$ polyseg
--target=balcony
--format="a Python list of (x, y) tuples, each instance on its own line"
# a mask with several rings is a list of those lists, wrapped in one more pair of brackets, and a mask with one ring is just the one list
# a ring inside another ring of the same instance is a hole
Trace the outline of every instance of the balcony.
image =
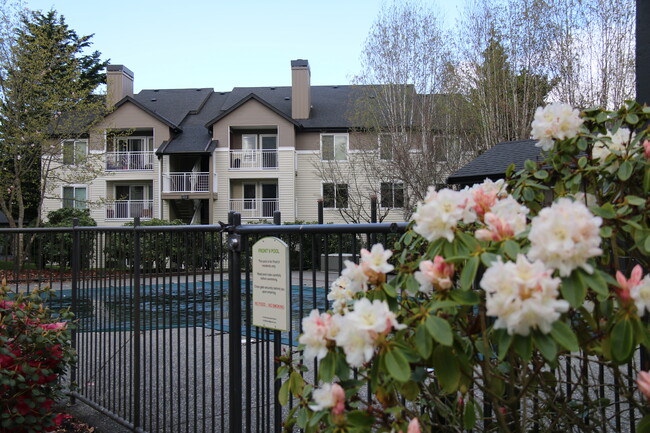
[(276, 149), (265, 150), (230, 150), (230, 170), (274, 170), (278, 168), (278, 153)]
[(153, 214), (153, 200), (116, 200), (106, 205), (106, 219), (131, 219), (137, 217), (148, 219), (152, 218)]
[[(207, 172), (171, 172), (167, 174), (163, 174), (163, 193), (186, 193), (209, 192), (209, 188), (210, 174)], [(216, 192), (216, 183), (214, 189)]]
[(106, 171), (153, 171), (154, 163), (154, 151), (125, 151), (123, 152), (106, 152)]
[(279, 199), (275, 198), (271, 199), (230, 199), (230, 210), (240, 213), (242, 219), (249, 219), (272, 218), (275, 211), (279, 209)]

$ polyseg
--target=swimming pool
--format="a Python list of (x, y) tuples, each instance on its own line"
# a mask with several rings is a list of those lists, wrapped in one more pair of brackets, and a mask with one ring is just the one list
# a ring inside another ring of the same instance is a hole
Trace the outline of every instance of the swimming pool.
[[(183, 327), (205, 327), (221, 332), (228, 332), (230, 320), (229, 315), (229, 281), (166, 282), (143, 285), (140, 291), (140, 321), (142, 330), (153, 330)], [(133, 287), (104, 281), (96, 286), (83, 287), (78, 290), (76, 320), (78, 325), (77, 332), (98, 332), (133, 331)], [(311, 287), (292, 285), (291, 290), (291, 318), (294, 341), (300, 328), (300, 321), (314, 308), (326, 309), (326, 290), (322, 287)], [(56, 291), (57, 297), (49, 301), (50, 308), (55, 311), (72, 306), (72, 290), (64, 289)], [(242, 281), (241, 293), (242, 329), (245, 334), (248, 309), (246, 282)], [(283, 336), (284, 343), (288, 342), (288, 336)]]

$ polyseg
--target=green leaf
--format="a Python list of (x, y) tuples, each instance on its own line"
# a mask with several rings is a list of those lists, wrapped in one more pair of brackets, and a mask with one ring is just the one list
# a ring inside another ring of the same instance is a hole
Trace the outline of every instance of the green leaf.
[(548, 178), (549, 174), (548, 171), (544, 170), (539, 170), (534, 173), (534, 177), (538, 179), (544, 179)]
[(638, 423), (636, 427), (636, 432), (641, 433), (650, 433), (650, 414), (648, 414), (643, 417)]
[(506, 241), (504, 245), (504, 249), (506, 253), (512, 260), (516, 260), (518, 255), (520, 251), (520, 246), (514, 241), (510, 239)]
[(451, 299), (455, 301), (457, 304), (464, 305), (477, 305), (480, 301), (480, 295), (475, 291), (469, 290), (465, 291), (461, 290), (451, 290)]
[(499, 257), (498, 255), (491, 253), (486, 252), (482, 254), (481, 255), (481, 260), (483, 264), (487, 267), (490, 267), (493, 262), (497, 261), (497, 257)]
[(532, 342), (532, 338), (529, 336), (525, 337), (520, 335), (515, 335), (513, 342), (513, 347), (515, 351), (523, 360), (523, 361), (527, 362), (531, 359), (532, 355), (533, 346)]
[(554, 361), (557, 354), (557, 346), (555, 341), (548, 335), (538, 332), (533, 335), (533, 340), (535, 345), (542, 355), (547, 361)]
[(289, 397), (289, 381), (284, 381), (286, 382), (283, 382), (280, 388), (278, 396), (278, 400), (281, 406), (285, 406), (287, 404)]
[(476, 421), (476, 414), (473, 402), (469, 399), (465, 404), (463, 416), (463, 427), (468, 431), (473, 429), (475, 425)]
[(335, 373), (336, 365), (336, 353), (331, 351), (320, 361), (319, 368), (319, 376), (320, 380), (327, 383), (332, 382)]
[(617, 173), (618, 178), (622, 181), (624, 181), (628, 180), (631, 176), (633, 171), (633, 167), (631, 162), (629, 161), (624, 161), (620, 166)]
[(553, 322), (551, 331), (551, 335), (555, 341), (563, 347), (571, 352), (575, 352), (579, 351), (579, 345), (578, 340), (576, 336), (572, 330), (567, 324), (560, 320)]
[(415, 335), (416, 347), (417, 351), (424, 359), (428, 359), (431, 355), (433, 348), (433, 341), (432, 337), (428, 332), (424, 323), (417, 326)]
[(608, 219), (612, 219), (616, 217), (616, 213), (611, 203), (607, 203), (600, 207), (595, 207), (591, 208), (592, 212), (598, 216)]
[(429, 333), (436, 341), (445, 346), (450, 346), (453, 342), (453, 333), (450, 324), (445, 320), (437, 316), (429, 315), (426, 320), (425, 323), (426, 328)]
[(337, 354), (336, 359), (336, 374), (340, 380), (345, 380), (349, 379), (350, 375), (350, 369), (345, 359), (345, 357)]
[(400, 382), (405, 382), (409, 380), (411, 374), (411, 370), (408, 361), (400, 349), (389, 350), (384, 356), (384, 360), (389, 374), (396, 380)]
[(321, 411), (317, 413), (309, 420), (308, 426), (316, 426), (325, 415), (326, 417), (329, 413), (329, 411)]
[(639, 122), (639, 118), (636, 114), (632, 113), (628, 113), (625, 118), (625, 121), (632, 126), (634, 126)]
[(585, 156), (581, 156), (578, 161), (578, 165), (580, 168), (584, 168), (587, 164), (587, 158)]
[(468, 260), (463, 269), (461, 273), (460, 280), (461, 290), (468, 290), (471, 288), (476, 276), (478, 268), (479, 262), (479, 256), (474, 256)]
[(408, 276), (406, 280), (406, 289), (409, 293), (413, 294), (417, 294), (419, 290), (420, 285), (415, 278), (413, 274), (409, 275)]
[(513, 336), (508, 333), (505, 329), (495, 330), (495, 335), (498, 348), (498, 359), (502, 361), (505, 357), (511, 345), (513, 340)]
[(586, 286), (579, 276), (577, 271), (574, 270), (570, 276), (562, 279), (561, 288), (561, 292), (564, 299), (568, 301), (573, 308), (579, 308), (583, 303), (586, 296)]
[(304, 381), (301, 375), (296, 371), (294, 371), (293, 373), (292, 371), (289, 381), (289, 387), (291, 392), (295, 395), (301, 393), (304, 385)]
[(644, 249), (647, 251), (645, 252), (650, 252), (650, 236), (646, 236), (644, 243)]
[(582, 270), (578, 270), (578, 277), (582, 280), (583, 284), (590, 288), (595, 292), (600, 295), (606, 296), (609, 295), (609, 290), (608, 285), (602, 275), (600, 271), (596, 269), (592, 274), (590, 274)]
[(458, 387), (461, 375), (459, 362), (450, 347), (443, 346), (439, 345), (434, 351), (433, 358), (433, 368), (434, 366), (436, 376), (441, 387), (446, 393), (452, 393), (456, 391)]
[(374, 417), (366, 411), (358, 410), (354, 410), (347, 413), (346, 416), (349, 423), (353, 426), (358, 427), (364, 431), (370, 428), (374, 423)]
[(646, 204), (646, 199), (644, 199), (640, 197), (632, 195), (628, 195), (625, 199), (630, 204), (634, 206), (645, 206)]
[(414, 380), (409, 380), (401, 386), (400, 391), (401, 393), (407, 400), (414, 401), (418, 398), (420, 390), (418, 385)]
[(650, 191), (650, 168), (646, 166), (644, 175), (643, 186), (644, 192), (649, 193)]
[(628, 319), (623, 319), (616, 324), (613, 329), (611, 334), (612, 354), (613, 360), (619, 363), (627, 362), (633, 353), (634, 343), (633, 326)]
[(390, 283), (387, 283), (382, 285), (382, 288), (387, 295), (392, 298), (396, 298), (397, 296), (397, 292), (394, 286)]
[(307, 425), (308, 420), (308, 416), (307, 409), (303, 407), (298, 411), (297, 418), (297, 424), (300, 428), (304, 429)]

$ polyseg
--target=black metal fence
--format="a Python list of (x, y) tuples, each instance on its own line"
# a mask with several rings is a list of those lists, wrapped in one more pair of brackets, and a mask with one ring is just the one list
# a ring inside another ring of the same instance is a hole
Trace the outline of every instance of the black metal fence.
[[(108, 228), (90, 227), (23, 229), (0, 229), (0, 276), (17, 292), (47, 286), (55, 290), (57, 297), (50, 301), (53, 308), (70, 307), (75, 314), (77, 326), (73, 333), (73, 343), (78, 352), (78, 363), (68, 378), (77, 385), (70, 396), (91, 406), (136, 432), (281, 432), (283, 410), (277, 401), (279, 383), (275, 380), (276, 358), (283, 351), (294, 351), (302, 320), (313, 308), (328, 309), (327, 290), (347, 259), (355, 260), (360, 249), (377, 242), (393, 244), (407, 224), (309, 225), (279, 225), (279, 213), (275, 214), (276, 225), (241, 225), (239, 214), (231, 213), (227, 226), (141, 226)], [(251, 314), (251, 246), (263, 236), (278, 236), (290, 246), (291, 326), (287, 333), (252, 326)]]

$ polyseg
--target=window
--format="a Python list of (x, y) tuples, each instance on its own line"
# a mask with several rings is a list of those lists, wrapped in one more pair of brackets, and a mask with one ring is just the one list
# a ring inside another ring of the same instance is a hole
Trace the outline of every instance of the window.
[(63, 159), (63, 163), (67, 165), (75, 165), (83, 162), (87, 155), (88, 147), (87, 140), (66, 140), (62, 142)]
[(70, 187), (63, 187), (63, 208), (70, 208), (83, 209), (87, 208), (87, 194), (86, 187), (68, 186)]
[(347, 160), (348, 146), (348, 134), (321, 134), (321, 153), (323, 161), (332, 160), (343, 161)]
[(243, 187), (244, 205), (244, 209), (249, 210), (256, 209), (256, 184), (244, 184)]
[(393, 160), (393, 139), (392, 135), (388, 134), (381, 134), (379, 137), (379, 154), (381, 160)]
[(381, 203), (381, 208), (404, 208), (404, 188), (402, 183), (382, 182), (380, 187)]
[(348, 208), (348, 184), (344, 184), (324, 183), (323, 186), (323, 204), (325, 208)]

